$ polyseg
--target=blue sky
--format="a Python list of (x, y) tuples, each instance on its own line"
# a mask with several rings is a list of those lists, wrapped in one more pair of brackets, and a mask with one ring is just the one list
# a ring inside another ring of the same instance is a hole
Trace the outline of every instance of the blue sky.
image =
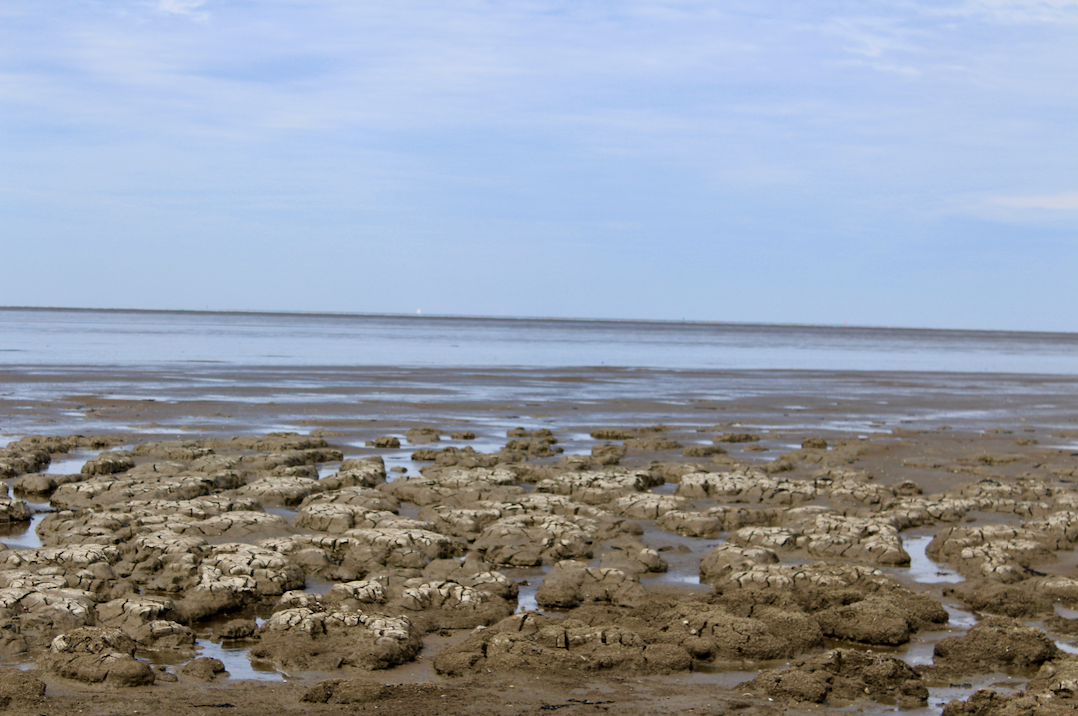
[(218, 0), (7, 0), (0, 5), (0, 228), (4, 265), (0, 305), (319, 311), (626, 318), (1078, 331), (1078, 0), (984, 0), (909, 2), (494, 1)]

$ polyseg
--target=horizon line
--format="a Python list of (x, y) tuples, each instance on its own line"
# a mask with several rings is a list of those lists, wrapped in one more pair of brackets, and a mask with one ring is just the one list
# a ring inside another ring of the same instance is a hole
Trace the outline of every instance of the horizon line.
[(287, 316), (300, 316), (338, 318), (412, 318), (446, 320), (523, 321), (614, 323), (680, 324), (723, 326), (790, 328), (821, 328), (834, 329), (956, 332), (979, 333), (1014, 333), (1062, 335), (1074, 335), (1078, 332), (1059, 330), (1046, 330), (897, 326), (854, 324), (703, 320), (697, 319), (613, 318), (546, 316), (492, 315), (418, 313), (367, 313), (321, 310), (313, 311), (249, 309), (176, 309), (79, 307), (63, 306), (0, 306), (0, 311), (51, 311), (117, 313)]

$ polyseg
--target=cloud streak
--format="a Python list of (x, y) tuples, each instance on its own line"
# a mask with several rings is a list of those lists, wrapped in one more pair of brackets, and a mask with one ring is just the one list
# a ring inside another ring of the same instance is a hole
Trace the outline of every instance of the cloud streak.
[(1050, 195), (1013, 197), (997, 197), (992, 200), (994, 204), (1005, 207), (1020, 209), (1035, 209), (1055, 211), (1078, 211), (1078, 191)]
[(206, 0), (159, 0), (158, 9), (162, 12), (170, 14), (187, 16), (199, 20), (205, 20), (209, 17), (208, 13), (202, 12), (200, 9), (206, 5)]

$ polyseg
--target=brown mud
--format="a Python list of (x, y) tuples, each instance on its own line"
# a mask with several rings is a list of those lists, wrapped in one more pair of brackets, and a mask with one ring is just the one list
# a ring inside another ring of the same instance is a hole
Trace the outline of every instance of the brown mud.
[[(1078, 626), (1078, 414), (1045, 402), (1047, 379), (1029, 378), (1027, 394), (1014, 390), (1019, 378), (955, 380), (953, 393), (916, 389), (912, 376), (879, 376), (887, 406), (807, 392), (770, 399), (576, 402), (570, 399), (512, 406), (489, 400), (411, 402), (406, 389), (387, 383), (393, 399), (324, 403), (310, 391), (273, 405), (250, 395), (164, 402), (85, 393), (39, 403), (3, 395), (0, 472), (12, 495), (0, 503), (0, 708), (14, 714), (211, 713), (397, 714), (644, 713), (770, 714), (841, 709), (849, 713), (1056, 714), (1078, 709)], [(617, 376), (582, 370), (562, 377), (573, 391)]]

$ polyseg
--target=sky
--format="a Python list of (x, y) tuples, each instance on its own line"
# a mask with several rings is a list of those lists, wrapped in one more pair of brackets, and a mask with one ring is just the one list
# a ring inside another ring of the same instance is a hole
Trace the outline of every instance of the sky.
[(1078, 333), (1078, 0), (707, 1), (679, 0), (3, 0), (0, 11), (0, 305), (608, 318), (1062, 331)]

